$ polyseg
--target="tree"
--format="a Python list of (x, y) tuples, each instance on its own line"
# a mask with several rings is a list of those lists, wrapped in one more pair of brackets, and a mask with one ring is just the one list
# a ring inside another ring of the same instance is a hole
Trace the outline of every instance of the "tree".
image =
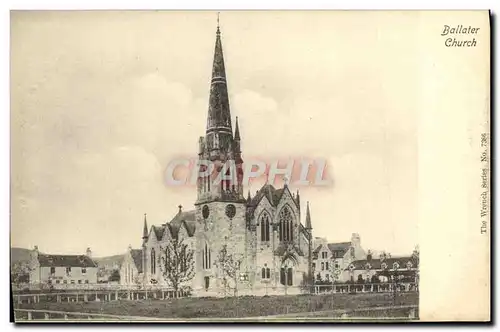
[(120, 280), (120, 274), (119, 270), (115, 269), (114, 269), (111, 274), (109, 278), (108, 279), (109, 282), (119, 282)]
[(241, 263), (241, 259), (237, 259), (233, 257), (233, 255), (229, 254), (227, 249), (227, 245), (225, 243), (219, 252), (215, 265), (219, 268), (221, 275), (221, 279), (223, 287), (225, 294), (227, 294), (227, 290), (231, 288), (230, 282), (234, 282), (234, 296), (238, 295), (237, 294), (237, 290), (238, 274), (240, 267)]
[(184, 243), (184, 239), (173, 239), (162, 248), (163, 254), (161, 260), (161, 269), (164, 279), (167, 280), (174, 290), (176, 292), (187, 282), (194, 278), (195, 274), (194, 263), (194, 251), (188, 248), (188, 245)]
[(15, 262), (11, 267), (11, 283), (17, 287), (19, 288), (21, 285), (29, 282), (29, 274), (31, 270), (30, 266), (28, 262)]
[(387, 251), (382, 251), (379, 255), (380, 261), (382, 262), (389, 258), (391, 258), (391, 257), (390, 253), (385, 252)]
[(300, 288), (302, 292), (307, 293), (314, 293), (314, 280), (313, 276), (306, 272), (303, 272), (303, 277), (300, 284)]

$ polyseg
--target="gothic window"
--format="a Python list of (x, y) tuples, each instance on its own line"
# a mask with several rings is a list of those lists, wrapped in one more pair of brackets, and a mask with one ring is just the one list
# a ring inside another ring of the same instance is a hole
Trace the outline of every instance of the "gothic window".
[(267, 214), (263, 214), (260, 220), (261, 234), (261, 241), (263, 242), (270, 241), (270, 227), (269, 218)]
[(293, 240), (293, 225), (292, 216), (290, 211), (288, 207), (284, 207), (280, 212), (279, 214), (280, 228), (280, 241), (284, 241), (288, 242)]
[(267, 267), (267, 264), (264, 264), (264, 266), (261, 270), (261, 275), (262, 279), (270, 279), (270, 268)]
[(181, 261), (180, 268), (181, 272), (185, 272), (187, 270), (186, 253), (186, 247), (183, 247), (182, 250), (180, 257)]
[(150, 253), (151, 258), (150, 262), (151, 266), (151, 274), (156, 274), (156, 259), (155, 250), (153, 249), (151, 249), (151, 255)]
[(203, 250), (202, 251), (202, 268), (206, 270), (211, 268), (211, 251), (206, 242)]
[(170, 255), (170, 251), (169, 247), (166, 247), (165, 250), (165, 263), (168, 267), (170, 264), (170, 259), (171, 259)]

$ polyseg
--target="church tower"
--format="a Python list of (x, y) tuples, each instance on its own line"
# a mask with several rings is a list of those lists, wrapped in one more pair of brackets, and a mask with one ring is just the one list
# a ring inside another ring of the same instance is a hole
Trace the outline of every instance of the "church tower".
[(232, 254), (234, 259), (240, 261), (240, 272), (246, 269), (247, 264), (246, 217), (246, 206), (247, 202), (243, 194), (243, 162), (241, 148), (241, 139), (238, 118), (235, 119), (234, 133), (230, 109), (227, 80), (222, 45), (220, 27), (217, 23), (215, 46), (211, 79), (207, 120), (205, 136), (199, 138), (199, 149), (198, 154), (200, 169), (200, 175), (198, 179), (196, 209), (197, 231), (196, 270), (198, 271), (195, 282), (201, 288), (208, 292), (221, 288), (222, 273), (216, 262), (225, 245), (228, 254)]
[(241, 140), (238, 119), (236, 117), (234, 136), (233, 131), (229, 100), (227, 83), (221, 37), (220, 27), (217, 26), (215, 47), (210, 88), (207, 122), (205, 136), (199, 138), (199, 144), (200, 176), (198, 180), (198, 198), (197, 203), (202, 203), (214, 201), (234, 201), (239, 202), (244, 201), (242, 181), (243, 177), (243, 164), (241, 148)]

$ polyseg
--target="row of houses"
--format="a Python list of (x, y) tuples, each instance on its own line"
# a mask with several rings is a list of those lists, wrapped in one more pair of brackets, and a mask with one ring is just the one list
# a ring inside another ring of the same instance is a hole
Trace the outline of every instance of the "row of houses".
[[(315, 283), (348, 282), (384, 282), (389, 280), (392, 273), (397, 272), (398, 276), (413, 282), (417, 278), (418, 264), (418, 251), (406, 256), (392, 257), (382, 254), (377, 259), (371, 251), (366, 251), (362, 248), (359, 234), (353, 233), (350, 241), (337, 243), (330, 243), (324, 238), (314, 238), (314, 249), (312, 255), (312, 268)], [(110, 281), (123, 286), (143, 285), (144, 281), (143, 274), (143, 249), (134, 249), (130, 246), (121, 259), (105, 269), (107, 274), (103, 277), (100, 265), (92, 257), (92, 253), (89, 247), (84, 255), (52, 255), (40, 253), (36, 245), (32, 252), (29, 273), (29, 283), (34, 284), (47, 284), (56, 288), (88, 286), (102, 282)], [(114, 274), (119, 277), (114, 279), (109, 276)], [(263, 270), (264, 274), (269, 272)]]

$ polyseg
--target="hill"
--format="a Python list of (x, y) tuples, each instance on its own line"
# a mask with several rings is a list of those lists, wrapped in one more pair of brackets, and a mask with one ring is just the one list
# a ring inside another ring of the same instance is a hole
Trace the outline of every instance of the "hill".
[(18, 248), (12, 247), (11, 250), (11, 265), (21, 262), (27, 262), (30, 260), (31, 250), (23, 248)]
[(106, 270), (111, 270), (117, 268), (120, 266), (124, 256), (123, 254), (121, 255), (117, 255), (102, 257), (96, 257), (92, 259), (96, 262), (97, 262), (98, 266)]
[[(97, 257), (92, 259), (97, 262), (99, 267), (107, 270), (111, 270), (119, 267), (123, 259), (123, 254), (117, 255), (102, 257)], [(31, 251), (30, 249), (11, 247), (11, 265), (18, 263), (27, 262), (30, 260)]]

